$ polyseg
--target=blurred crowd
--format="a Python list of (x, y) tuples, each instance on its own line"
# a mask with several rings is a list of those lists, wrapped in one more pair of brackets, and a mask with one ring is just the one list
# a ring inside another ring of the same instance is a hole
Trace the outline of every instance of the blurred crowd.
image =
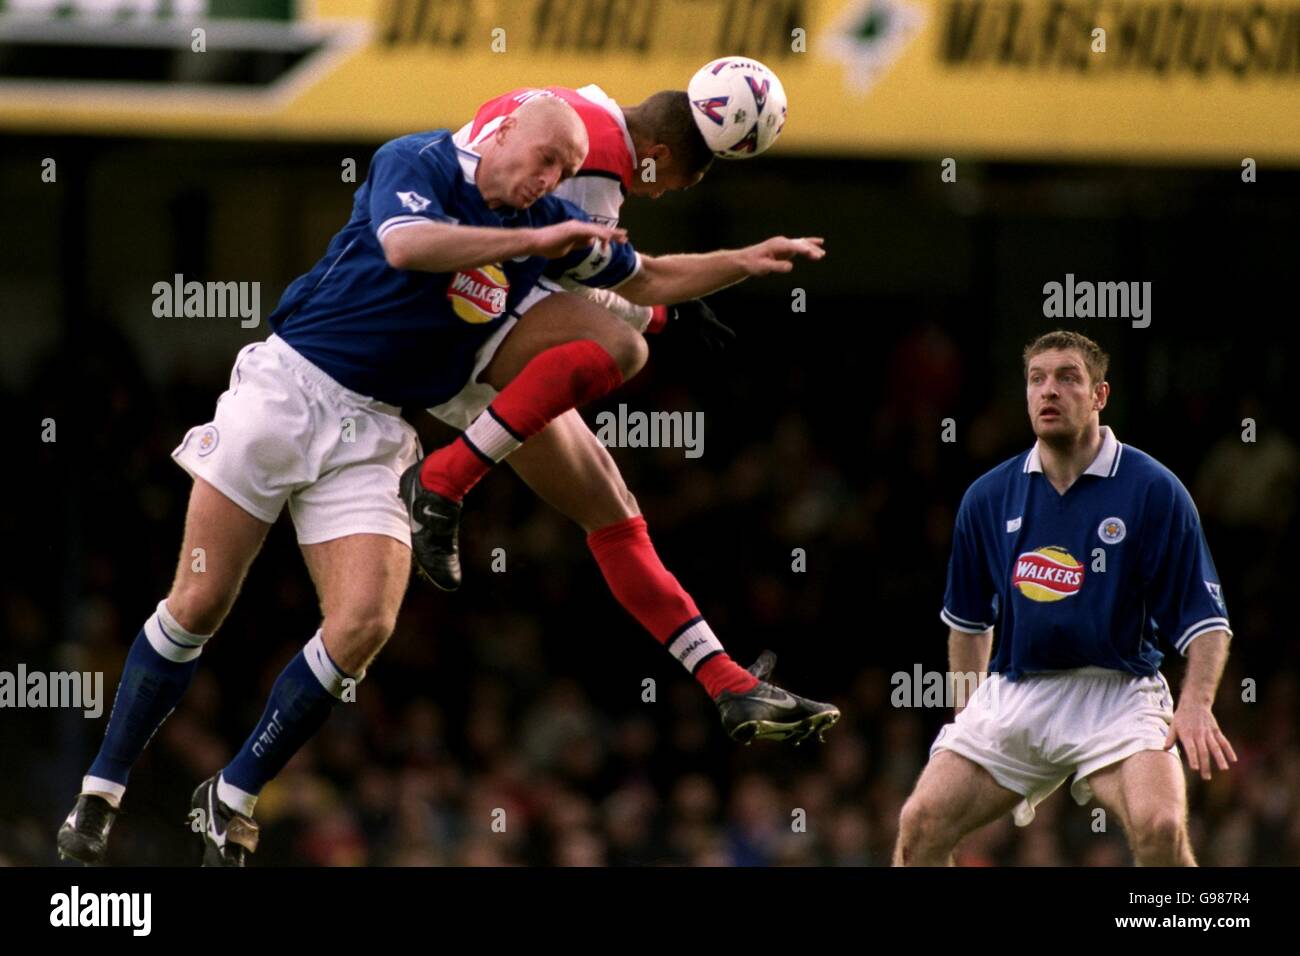
[[(853, 347), (818, 360), (765, 347), (761, 315), (723, 365), (706, 367), (690, 348), (657, 347), (650, 369), (603, 405), (705, 412), (705, 456), (687, 461), (679, 448), (615, 450), (662, 554), (742, 666), (767, 647), (778, 652), (776, 683), (840, 706), (845, 716), (821, 744), (736, 746), (724, 737), (714, 704), (607, 593), (579, 529), (533, 498), (507, 468), (494, 473), (471, 496), (464, 526), (468, 583), (452, 596), (413, 582), (395, 634), (357, 691), (261, 797), (259, 865), (886, 865), (901, 809), (948, 711), (891, 707), (892, 673), (946, 668), (945, 630), (938, 620), (953, 514), (966, 484), (1031, 441), (1013, 381), (1018, 360), (972, 367), (978, 345), (923, 320), (871, 341), (878, 354), (870, 381), (855, 373)], [(166, 588), (174, 566), (189, 480), (167, 457), (188, 426), (208, 420), (222, 383), (177, 366), (165, 383), (150, 382), (133, 347), (104, 321), (83, 348), (52, 351), (30, 394), (4, 394), (6, 421), (59, 420), (58, 442), (39, 448), (35, 467), (4, 470), (10, 567), (0, 582), (0, 667), (102, 669), (110, 696), (129, 642)], [(1194, 491), (1237, 632), (1215, 711), (1241, 762), (1207, 783), (1189, 777), (1193, 848), (1205, 865), (1300, 864), (1300, 664), (1291, 616), (1285, 614), (1300, 465), (1295, 437), (1270, 418), (1262, 395), (1245, 399), (1240, 414), (1260, 423), (1256, 443), (1207, 420), (1207, 395), (1172, 383), (1154, 395), (1144, 382), (1141, 402), (1118, 402), (1110, 419), (1120, 437), (1163, 459)], [(136, 767), (110, 850), (113, 864), (194, 863), (198, 851), (185, 817), (191, 788), (231, 758), (258, 716), (275, 675), (318, 626), (313, 594), (286, 519), (281, 519), (186, 697)], [(0, 863), (53, 863), (53, 837), (108, 719), (49, 710), (0, 714)], [(967, 839), (958, 857), (966, 865), (1124, 865), (1131, 859), (1118, 823), (1076, 806), (1062, 787), (1024, 830), (1003, 819)], [(1117, 356), (1112, 374), (1118, 396), (1157, 355)], [(941, 442), (939, 420), (951, 414), (961, 425), (956, 443)], [(762, 311), (734, 293), (719, 309)], [(1227, 349), (1217, 386), (1232, 380), (1233, 351)], [(1181, 662), (1175, 656), (1164, 667), (1177, 694)], [(1000, 366), (1012, 377), (1009, 390), (987, 381)], [(492, 549), (505, 549), (505, 571), (492, 571)], [(807, 570), (793, 570), (793, 549), (804, 548)]]

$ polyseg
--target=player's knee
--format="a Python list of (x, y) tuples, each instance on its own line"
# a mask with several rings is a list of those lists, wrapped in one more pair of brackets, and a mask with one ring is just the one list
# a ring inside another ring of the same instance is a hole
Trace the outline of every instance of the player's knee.
[(933, 805), (923, 797), (914, 794), (905, 802), (900, 814), (899, 827), (899, 841), (906, 845), (930, 844), (941, 842), (944, 823), (941, 815)]
[(630, 370), (625, 372), (625, 377), (635, 374), (643, 368), (648, 360), (649, 354), (649, 347), (643, 335), (635, 333), (631, 338), (629, 348), (631, 352), (629, 359)]
[(649, 356), (649, 347), (643, 335), (635, 334), (631, 337), (629, 346), (630, 354), (627, 361), (628, 367), (624, 372), (624, 378), (637, 374), (645, 365)]
[(649, 348), (643, 336), (628, 326), (620, 324), (608, 326), (599, 344), (608, 352), (618, 366), (625, 381), (639, 372), (648, 360)]
[(345, 614), (337, 615), (326, 623), (327, 629), (349, 652), (345, 655), (351, 659), (358, 655), (367, 659), (379, 651), (394, 631), (396, 615), (377, 608), (360, 608)]
[(191, 634), (207, 635), (215, 633), (228, 613), (233, 601), (233, 595), (227, 594), (212, 581), (193, 578), (175, 584), (166, 599), (167, 609), (179, 625)]
[(1185, 825), (1180, 815), (1174, 810), (1159, 808), (1133, 821), (1134, 839), (1139, 849), (1148, 854), (1164, 857), (1175, 855), (1185, 838)]

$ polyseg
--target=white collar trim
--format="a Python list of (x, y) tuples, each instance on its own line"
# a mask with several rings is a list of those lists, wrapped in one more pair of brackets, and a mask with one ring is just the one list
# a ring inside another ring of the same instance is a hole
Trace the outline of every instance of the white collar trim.
[[(1101, 426), (1102, 444), (1096, 457), (1083, 474), (1101, 477), (1113, 477), (1117, 472), (1123, 447), (1109, 426)], [(1036, 442), (1028, 456), (1023, 469), (1024, 473), (1043, 472), (1040, 453), (1040, 443)]]
[(457, 146), (457, 155), (464, 178), (467, 183), (474, 184), (476, 180), (476, 171), (481, 155), (472, 149), (462, 146)]

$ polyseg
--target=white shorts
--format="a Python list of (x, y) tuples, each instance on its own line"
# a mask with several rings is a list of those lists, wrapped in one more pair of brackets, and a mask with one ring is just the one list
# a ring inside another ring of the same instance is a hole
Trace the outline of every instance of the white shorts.
[(1170, 689), (1162, 674), (1146, 678), (1110, 669), (1087, 667), (1073, 670), (1027, 675), (1015, 683), (993, 673), (972, 695), (966, 708), (940, 731), (931, 748), (930, 755), (945, 749), (965, 757), (987, 770), (999, 785), (1025, 797), (1013, 812), (1016, 826), (1026, 826), (1034, 819), (1036, 805), (1057, 789), (1073, 773), (1070, 792), (1079, 805), (1087, 804), (1094, 795), (1086, 777), (1143, 750), (1163, 750), (1174, 710)]
[(501, 325), (476, 353), (476, 360), (468, 381), (461, 391), (446, 402), (428, 410), (434, 416), (457, 430), (464, 431), (475, 418), (486, 409), (499, 393), (496, 389), (478, 379), (520, 317), (535, 305), (554, 292), (564, 291), (561, 287), (543, 279), (529, 291)]
[(190, 429), (171, 457), (192, 476), (203, 479), (256, 518), (272, 524), (287, 501), (299, 542), (307, 545), (359, 533), (379, 533), (410, 544), (409, 519), (398, 493), (399, 474), (422, 457), (416, 430), (401, 418), (399, 408), (348, 390), (303, 357), (275, 334), (267, 340), (245, 346), (236, 358), (228, 390), (219, 397), (213, 421)]

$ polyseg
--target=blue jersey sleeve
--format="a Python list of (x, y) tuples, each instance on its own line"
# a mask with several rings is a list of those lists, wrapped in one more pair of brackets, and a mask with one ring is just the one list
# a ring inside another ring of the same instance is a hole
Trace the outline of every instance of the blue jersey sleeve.
[(961, 503), (955, 524), (944, 602), (941, 618), (950, 628), (970, 634), (983, 633), (993, 626), (996, 616), (996, 589), (990, 577), (979, 524), (978, 505), (973, 490), (968, 490)]
[(1149, 569), (1146, 585), (1146, 603), (1158, 632), (1184, 656), (1192, 640), (1207, 632), (1220, 629), (1230, 631), (1225, 600), (1194, 503), (1185, 487), (1170, 474), (1167, 485), (1152, 495), (1147, 507), (1149, 525), (1144, 534), (1143, 565)]
[(401, 139), (383, 144), (372, 159), (368, 176), (370, 225), (380, 242), (391, 230), (423, 222), (456, 222), (446, 211), (455, 175), (460, 175), (459, 166), (449, 167), (442, 152), (431, 149), (417, 150)]
[[(545, 275), (552, 279), (567, 278), (583, 285), (596, 288), (615, 288), (637, 273), (641, 266), (640, 256), (630, 243), (606, 243), (598, 242), (590, 246), (575, 250), (563, 257), (551, 261), (544, 271)], [(578, 206), (568, 201), (550, 197), (547, 212), (550, 223), (576, 219), (591, 221), (591, 217)]]

